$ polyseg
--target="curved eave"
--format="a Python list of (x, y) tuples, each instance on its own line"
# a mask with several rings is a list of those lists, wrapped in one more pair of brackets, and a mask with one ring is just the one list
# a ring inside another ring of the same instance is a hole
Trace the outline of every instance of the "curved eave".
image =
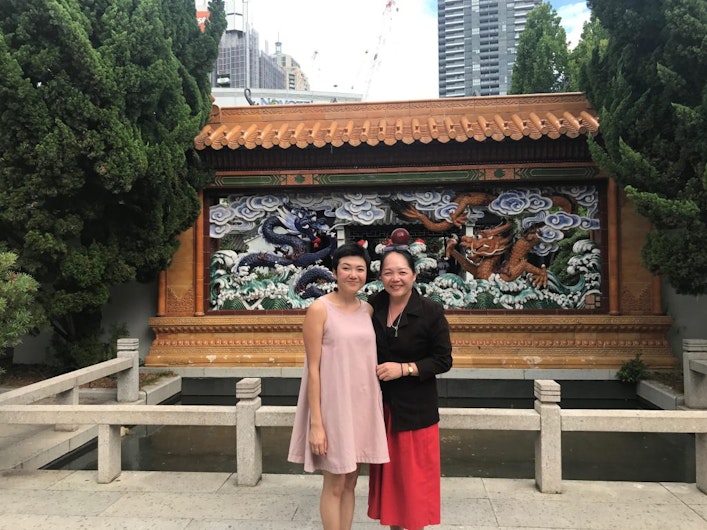
[(581, 135), (597, 135), (599, 130), (598, 117), (581, 93), (552, 94), (442, 99), (402, 102), (314, 104), (241, 107), (214, 107), (209, 122), (194, 140), (195, 149), (271, 149), (339, 147), (346, 143), (354, 147), (361, 145), (429, 143), (434, 140), (439, 142), (494, 141), (566, 137), (575, 138)]

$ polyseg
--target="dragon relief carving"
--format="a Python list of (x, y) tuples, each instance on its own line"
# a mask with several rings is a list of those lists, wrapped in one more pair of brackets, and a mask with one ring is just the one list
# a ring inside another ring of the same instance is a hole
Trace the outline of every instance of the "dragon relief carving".
[[(514, 238), (512, 222), (507, 221), (498, 226), (478, 231), (472, 236), (451, 234), (445, 241), (445, 258), (455, 260), (463, 270), (480, 279), (488, 279), (495, 273), (504, 281), (513, 281), (525, 273), (529, 273), (531, 281), (535, 287), (546, 287), (548, 283), (548, 275), (545, 266), (538, 267), (528, 262), (528, 256), (535, 245), (541, 241), (540, 234), (541, 225), (534, 225), (523, 231), (518, 237)], [(391, 200), (390, 205), (398, 216), (407, 220), (420, 222), (426, 229), (435, 232), (446, 232), (463, 227), (468, 220), (467, 207), (486, 207), (499, 196), (483, 192), (472, 192), (459, 195), (453, 200), (458, 206), (450, 215), (451, 221), (433, 221), (409, 203), (399, 200)], [(572, 201), (566, 197), (554, 194), (551, 198), (554, 207), (569, 213), (573, 210)]]
[[(462, 236), (460, 240), (454, 235), (446, 239), (445, 257), (455, 259), (462, 269), (472, 274), (475, 278), (488, 279), (495, 273), (504, 281), (513, 281), (525, 273), (530, 273), (532, 283), (536, 287), (546, 287), (548, 282), (547, 270), (544, 266), (537, 267), (528, 262), (528, 255), (532, 249), (540, 240), (537, 226), (526, 230), (517, 240), (513, 242), (512, 223), (505, 223), (497, 227), (479, 231), (473, 236)], [(457, 246), (462, 248), (464, 252), (457, 251)]]

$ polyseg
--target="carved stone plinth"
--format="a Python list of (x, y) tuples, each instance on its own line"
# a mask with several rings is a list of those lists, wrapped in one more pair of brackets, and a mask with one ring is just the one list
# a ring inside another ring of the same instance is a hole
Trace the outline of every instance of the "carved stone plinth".
[[(650, 369), (665, 369), (674, 367), (676, 362), (666, 338), (672, 319), (666, 316), (644, 315), (616, 316), (608, 315), (490, 315), (448, 314), (452, 335), (454, 363), (455, 368), (618, 369), (622, 363), (640, 353)], [(182, 366), (265, 367), (302, 366), (305, 357), (301, 328), (303, 317), (302, 313), (262, 314), (247, 315), (187, 317), (154, 317), (149, 322), (156, 336), (145, 362), (146, 366)]]

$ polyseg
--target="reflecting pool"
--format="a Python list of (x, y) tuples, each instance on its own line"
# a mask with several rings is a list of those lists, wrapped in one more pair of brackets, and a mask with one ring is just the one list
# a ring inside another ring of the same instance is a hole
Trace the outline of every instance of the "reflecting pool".
[[(695, 482), (694, 436), (682, 434), (609, 433), (583, 433), (572, 432), (562, 434), (563, 479), (590, 480)], [(122, 470), (236, 472), (236, 427), (167, 426), (159, 427), (136, 426), (122, 440)], [(443, 430), (441, 432), (442, 476), (458, 477), (534, 478), (534, 433), (518, 431)], [(282, 427), (262, 428), (263, 473), (294, 474), (303, 473), (301, 465), (287, 462), (286, 458), (291, 428)], [(97, 452), (93, 443), (46, 467), (52, 469), (97, 470)]]

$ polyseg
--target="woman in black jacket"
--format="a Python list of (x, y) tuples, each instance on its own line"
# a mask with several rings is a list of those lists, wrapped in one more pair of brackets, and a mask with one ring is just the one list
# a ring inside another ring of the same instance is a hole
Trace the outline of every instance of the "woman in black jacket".
[(385, 290), (369, 300), (374, 309), (373, 323), (376, 334), (378, 358), (377, 374), (383, 391), (384, 412), (390, 458), (390, 463), (370, 466), (368, 516), (394, 528), (420, 529), (427, 525), (440, 524), (440, 458), (439, 417), (436, 375), (447, 371), (452, 367), (451, 343), (448, 324), (442, 306), (422, 296), (413, 288), (416, 277), (413, 256), (405, 250), (393, 249), (384, 254), (381, 263), (381, 278)]

